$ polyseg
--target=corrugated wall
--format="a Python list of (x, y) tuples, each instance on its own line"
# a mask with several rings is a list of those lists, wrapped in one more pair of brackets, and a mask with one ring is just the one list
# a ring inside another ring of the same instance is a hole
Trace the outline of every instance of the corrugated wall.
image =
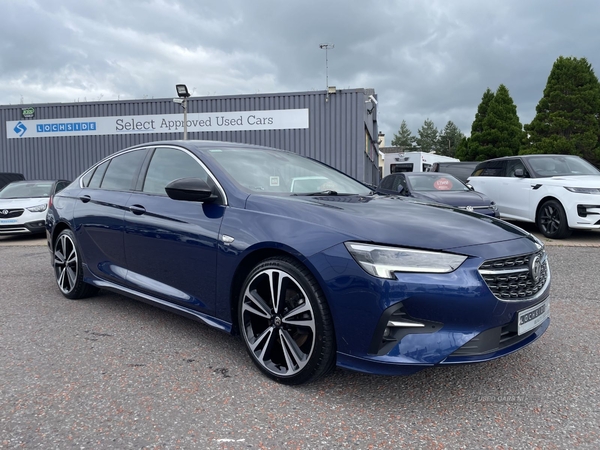
[[(189, 139), (214, 140), (255, 144), (285, 149), (320, 160), (364, 182), (375, 184), (378, 180), (376, 149), (375, 144), (377, 137), (376, 111), (368, 112), (372, 105), (364, 101), (375, 92), (371, 89), (347, 89), (327, 96), (325, 91), (216, 97), (193, 97), (188, 100), (188, 113), (197, 113), (295, 109), (309, 108), (309, 129), (194, 132), (187, 133)], [(6, 122), (20, 120), (26, 124), (28, 119), (22, 119), (21, 112), (23, 107), (31, 106), (35, 108), (35, 120), (50, 119), (167, 114), (182, 114), (181, 107), (170, 98), (99, 102), (80, 102), (68, 104), (14, 105), (0, 107), (0, 172), (22, 172), (27, 179), (74, 178), (95, 162), (116, 151), (136, 144), (168, 139), (182, 139), (182, 133), (161, 133), (7, 139)]]

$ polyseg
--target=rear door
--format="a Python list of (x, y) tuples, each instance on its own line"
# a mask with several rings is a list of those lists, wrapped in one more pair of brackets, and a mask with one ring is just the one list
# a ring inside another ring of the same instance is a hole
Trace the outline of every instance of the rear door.
[(221, 201), (208, 203), (174, 200), (166, 195), (165, 186), (174, 180), (182, 178), (200, 178), (214, 185), (206, 169), (193, 154), (186, 150), (174, 147), (157, 147), (153, 153), (146, 172), (143, 176), (137, 191), (129, 197), (125, 214), (124, 246), (129, 270), (127, 280), (132, 287), (164, 300), (208, 313), (214, 312), (216, 277), (216, 262), (219, 231), (225, 209)]
[(74, 229), (78, 240), (81, 244), (83, 259), (93, 274), (101, 278), (121, 284), (125, 283), (127, 273), (124, 246), (124, 217), (128, 200), (137, 182), (142, 165), (148, 153), (148, 149), (137, 149), (118, 155), (98, 166), (90, 177), (85, 178), (86, 185), (79, 194), (79, 199), (75, 205), (75, 216)]
[(472, 176), (468, 180), (470, 185), (473, 186), (474, 190), (483, 193), (497, 204), (501, 215), (503, 215), (505, 206), (504, 202), (504, 197), (501, 193), (506, 172), (506, 160), (490, 160), (483, 163), (475, 170)]

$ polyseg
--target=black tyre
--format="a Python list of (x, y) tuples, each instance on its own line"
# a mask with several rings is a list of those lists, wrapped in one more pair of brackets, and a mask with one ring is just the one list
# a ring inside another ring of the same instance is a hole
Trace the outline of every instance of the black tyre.
[(566, 215), (563, 207), (557, 200), (548, 200), (542, 204), (538, 212), (536, 220), (536, 224), (538, 228), (546, 237), (554, 239), (562, 239), (571, 235), (572, 231), (569, 227)]
[(241, 336), (253, 361), (264, 374), (273, 379), (284, 384), (295, 385), (313, 381), (331, 371), (335, 365), (335, 347), (333, 326), (329, 310), (324, 297), (317, 283), (306, 268), (291, 258), (278, 257), (265, 260), (252, 270), (244, 283), (239, 302), (238, 314)]
[(80, 254), (74, 234), (71, 230), (66, 229), (59, 234), (54, 243), (53, 254), (53, 263), (56, 281), (59, 288), (63, 295), (70, 299), (81, 299), (95, 294), (99, 289), (84, 282), (83, 277), (82, 264)]

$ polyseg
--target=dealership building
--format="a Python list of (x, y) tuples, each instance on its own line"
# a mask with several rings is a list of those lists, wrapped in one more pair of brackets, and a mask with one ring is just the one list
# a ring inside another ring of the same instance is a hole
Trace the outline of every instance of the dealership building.
[[(376, 184), (379, 180), (378, 153), (377, 100), (373, 89), (338, 89), (330, 86), (328, 90), (318, 91), (230, 96), (192, 97), (187, 98), (187, 138), (245, 143), (280, 148), (319, 160), (363, 182)], [(184, 139), (184, 115), (181, 102), (175, 102), (173, 98), (0, 106), (0, 172), (20, 172), (28, 179), (73, 179), (94, 163), (118, 150), (134, 145), (161, 140)]]

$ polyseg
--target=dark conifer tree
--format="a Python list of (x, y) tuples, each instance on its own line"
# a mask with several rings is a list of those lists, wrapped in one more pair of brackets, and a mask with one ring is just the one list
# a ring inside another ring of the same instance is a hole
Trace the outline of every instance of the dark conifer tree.
[(600, 166), (600, 150), (599, 146), (600, 128), (599, 118), (600, 108), (600, 84), (591, 66), (585, 58), (564, 57), (560, 56), (555, 62), (549, 76), (543, 95), (536, 108), (536, 115), (531, 123), (524, 127), (527, 134), (526, 143), (522, 149), (521, 153), (538, 153), (547, 154), (551, 153), (579, 155), (596, 165)]

